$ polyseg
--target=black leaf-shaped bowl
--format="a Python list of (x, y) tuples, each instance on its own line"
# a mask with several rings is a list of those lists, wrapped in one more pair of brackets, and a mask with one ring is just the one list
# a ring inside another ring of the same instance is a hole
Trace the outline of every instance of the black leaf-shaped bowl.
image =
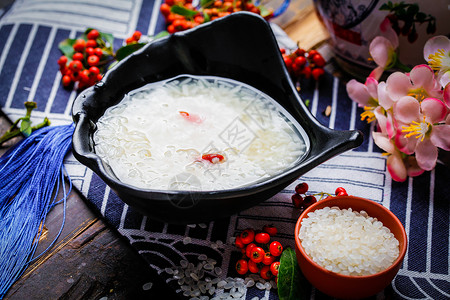
[[(154, 219), (171, 223), (198, 223), (226, 217), (253, 206), (275, 195), (302, 175), (332, 157), (360, 145), (364, 139), (359, 131), (339, 131), (330, 129), (320, 124), (311, 114), (303, 103), (287, 72), (276, 40), (269, 24), (262, 18), (255, 14), (242, 12), (233, 14), (207, 23), (190, 30), (174, 34), (155, 40), (120, 62), (105, 75), (102, 81), (80, 93), (73, 105), (72, 115), (76, 126), (73, 138), (73, 154), (80, 162), (90, 168), (115, 191), (124, 202)], [(108, 108), (119, 103), (126, 94), (147, 84), (171, 79), (180, 75), (193, 76), (214, 76), (226, 78), (246, 84), (264, 93), (276, 101), (294, 121), (296, 127), (301, 128), (307, 148), (305, 153), (294, 164), (279, 174), (247, 186), (233, 189), (209, 191), (192, 191), (145, 189), (138, 188), (120, 181), (108, 165), (95, 152), (93, 134), (96, 130), (96, 123)]]

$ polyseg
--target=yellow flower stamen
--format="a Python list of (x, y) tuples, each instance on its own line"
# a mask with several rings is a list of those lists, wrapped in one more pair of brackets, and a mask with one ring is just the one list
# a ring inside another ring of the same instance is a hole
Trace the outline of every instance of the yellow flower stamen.
[(429, 55), (428, 59), (429, 59), (428, 63), (433, 70), (440, 70), (442, 67), (442, 62), (445, 56), (445, 52), (444, 49), (438, 49), (436, 53), (432, 54)]
[(427, 98), (428, 98), (428, 94), (425, 90), (424, 88), (416, 88), (418, 89), (413, 89), (409, 91), (407, 95), (413, 97), (420, 102)]
[(416, 139), (421, 138), (421, 141), (423, 141), (427, 132), (428, 132), (431, 125), (427, 122), (425, 121), (425, 117), (423, 117), (423, 122), (418, 122), (414, 121), (408, 126), (402, 126), (402, 132), (409, 132), (404, 137), (408, 138), (415, 135)]
[(374, 107), (370, 106), (364, 106), (364, 111), (365, 112), (361, 113), (361, 121), (365, 121), (363, 120), (367, 119), (367, 123), (369, 123), (375, 120), (376, 120), (376, 118), (374, 112), (373, 113)]

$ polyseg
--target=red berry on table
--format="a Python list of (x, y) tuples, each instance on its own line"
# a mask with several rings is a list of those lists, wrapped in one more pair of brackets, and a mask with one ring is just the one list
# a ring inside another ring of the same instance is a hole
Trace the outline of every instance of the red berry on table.
[(306, 65), (307, 61), (305, 57), (303, 56), (299, 56), (295, 58), (294, 63), (295, 64), (299, 65), (300, 67), (304, 67), (302, 66)]
[(293, 62), (291, 58), (289, 56), (285, 55), (284, 54), (283, 59), (285, 64), (288, 69), (290, 69), (292, 66)]
[(273, 276), (273, 275), (270, 271), (270, 266), (266, 265), (262, 267), (260, 272), (260, 276), (264, 279), (266, 280), (270, 280)]
[(72, 60), (69, 64), (69, 69), (74, 72), (78, 72), (82, 70), (83, 68), (82, 62), (78, 60)]
[(241, 259), (237, 261), (236, 266), (236, 270), (239, 274), (243, 275), (247, 273), (248, 271), (248, 264), (246, 260), (242, 259)]
[(317, 54), (321, 54), (316, 50), (310, 50), (308, 53), (308, 57), (311, 58), (315, 55)]
[(89, 69), (89, 72), (93, 75), (98, 75), (100, 72), (99, 68), (95, 66), (91, 66)]
[(322, 67), (325, 66), (326, 62), (323, 57), (319, 54), (315, 54), (312, 58), (313, 63), (318, 67)]
[(262, 261), (263, 264), (266, 265), (270, 265), (275, 261), (275, 257), (269, 252), (265, 252), (264, 257)]
[(132, 36), (135, 41), (139, 41), (140, 37), (141, 39), (142, 33), (139, 31), (135, 31)]
[(263, 231), (267, 233), (272, 237), (276, 235), (278, 232), (277, 228), (275, 226), (271, 225), (264, 225), (263, 227)]
[(235, 243), (236, 247), (241, 248), (241, 249), (245, 247), (245, 245), (243, 244), (241, 239), (240, 236), (237, 236), (235, 240)]
[(305, 54), (305, 50), (301, 48), (297, 48), (295, 51), (295, 54), (298, 56), (304, 56)]
[(84, 55), (83, 54), (79, 52), (75, 52), (72, 57), (73, 60), (77, 60), (82, 61), (84, 59)]
[(299, 194), (305, 194), (309, 189), (309, 187), (307, 183), (305, 182), (303, 182), (295, 186), (295, 192)]
[(72, 82), (71, 77), (68, 75), (64, 75), (62, 78), (62, 83), (64, 87), (65, 87), (69, 86)]
[(86, 48), (93, 48), (97, 47), (97, 43), (96, 40), (88, 40), (86, 43)]
[(255, 241), (258, 243), (263, 244), (267, 244), (270, 240), (270, 235), (268, 233), (264, 232), (260, 232), (255, 235)]
[(277, 262), (273, 262), (270, 266), (270, 270), (273, 275), (276, 276), (277, 276), (279, 271), (280, 263), (278, 260)]
[(251, 256), (250, 258), (253, 262), (258, 263), (262, 262), (264, 257), (265, 252), (261, 247), (257, 246), (256, 246), (252, 248), (251, 252)]
[(258, 264), (251, 260), (249, 260), (248, 263), (248, 267), (250, 272), (253, 273), (259, 273), (260, 269), (260, 266), (259, 268)]
[(297, 194), (292, 195), (291, 198), (293, 204), (295, 208), (301, 208), (304, 201), (303, 197), (299, 194), (295, 193)]
[(66, 66), (60, 66), (60, 71), (62, 75), (67, 75), (68, 72), (71, 72), (69, 68)]
[(64, 55), (62, 55), (58, 60), (58, 62), (57, 60), (58, 65), (63, 66), (65, 66), (68, 61), (68, 58)]
[(200, 15), (198, 15), (194, 17), (194, 22), (198, 24), (197, 25), (204, 23), (204, 17)]
[(98, 56), (100, 59), (103, 55), (103, 50), (101, 48), (97, 47), (95, 48), (94, 49), (94, 55)]
[(242, 241), (244, 244), (248, 244), (254, 241), (255, 233), (253, 229), (250, 228), (243, 231), (240, 236)]
[(302, 75), (307, 79), (309, 79), (311, 75), (311, 68), (309, 66), (305, 66), (302, 71)]
[(103, 75), (101, 74), (97, 74), (97, 81), (101, 81), (103, 77)]
[(176, 32), (175, 28), (173, 24), (171, 24), (167, 26), (167, 30), (169, 33), (173, 33)]
[(311, 73), (312, 73), (312, 75), (315, 80), (319, 80), (319, 79), (325, 72), (323, 68), (314, 68)]
[(316, 197), (312, 195), (309, 195), (305, 197), (303, 204), (303, 206), (305, 209), (313, 204), (317, 202), (317, 201)]
[(81, 39), (77, 39), (73, 45), (73, 49), (77, 52), (83, 52), (85, 48), (85, 44), (86, 44), (85, 40)]
[(161, 12), (164, 17), (165, 15), (165, 17), (169, 15), (171, 11), (171, 7), (166, 3), (162, 3), (160, 7), (160, 12)]
[(94, 55), (95, 52), (93, 47), (88, 47), (85, 49), (86, 57), (92, 56), (90, 55)]
[(346, 196), (348, 195), (346, 191), (343, 187), (338, 187), (335, 191), (335, 195), (338, 196)]
[(95, 55), (92, 55), (87, 58), (87, 62), (89, 66), (97, 66), (99, 62), (99, 57)]
[(75, 82), (79, 80), (79, 76), (80, 72), (76, 71), (78, 72), (73, 71), (75, 72), (72, 72), (68, 74), (73, 82)]
[(89, 40), (93, 40), (97, 39), (100, 35), (100, 33), (95, 29), (93, 29), (89, 31), (87, 35), (87, 37)]
[(251, 256), (251, 252), (254, 246), (255, 248), (256, 246), (257, 245), (253, 243), (249, 243), (246, 247), (246, 255), (249, 259)]
[(281, 54), (285, 54), (286, 53), (286, 49), (282, 48), (280, 48), (280, 50)]
[(276, 241), (274, 241), (270, 244), (269, 249), (271, 254), (276, 257), (280, 256), (282, 254), (283, 248), (280, 242)]
[(86, 69), (85, 69), (80, 72), (79, 73), (79, 80), (84, 83), (89, 83), (90, 79), (90, 74), (88, 70)]
[(292, 63), (291, 69), (295, 76), (300, 76), (303, 68), (304, 67), (300, 65), (294, 62), (295, 63)]

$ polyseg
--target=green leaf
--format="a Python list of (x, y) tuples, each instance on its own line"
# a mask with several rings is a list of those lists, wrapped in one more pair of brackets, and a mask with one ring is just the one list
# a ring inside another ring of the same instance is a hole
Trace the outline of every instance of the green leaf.
[(118, 64), (118, 61), (116, 60), (114, 61), (109, 65), (107, 69), (109, 70), (114, 67), (114, 66)]
[(200, 5), (202, 8), (206, 8), (210, 6), (214, 3), (215, 0), (202, 0), (200, 1)]
[(146, 45), (145, 43), (131, 43), (133, 44), (129, 44), (118, 49), (116, 53), (115, 58), (119, 61), (123, 59), (134, 52)]
[(192, 18), (198, 14), (198, 11), (188, 9), (182, 6), (177, 5), (173, 5), (171, 8), (171, 12), (188, 18)]
[(74, 42), (75, 44), (76, 39), (65, 39), (59, 43), (58, 47), (65, 56), (70, 60), (71, 60), (73, 55), (75, 52), (73, 48)]
[(84, 36), (88, 36), (87, 35), (90, 31), (94, 29), (95, 28), (88, 27), (90, 28), (87, 28), (84, 32)]
[(266, 8), (265, 6), (261, 5), (257, 7), (260, 9), (260, 14), (263, 18), (268, 16), (272, 14), (272, 11)]
[(205, 23), (210, 21), (210, 15), (205, 13), (204, 14), (204, 21)]
[(436, 31), (436, 26), (435, 22), (431, 21), (430, 21), (427, 26), (426, 30), (427, 34), (434, 34)]
[(406, 8), (405, 10), (402, 6), (401, 8), (397, 9), (396, 15), (399, 17), (403, 17), (407, 15), (406, 10)]
[(107, 47), (113, 47), (114, 37), (112, 34), (102, 32), (98, 32), (100, 33), (100, 37), (104, 40), (106, 41), (107, 45)]
[(280, 300), (294, 300), (309, 299), (309, 283), (304, 277), (298, 265), (295, 252), (292, 248), (286, 248), (283, 252), (280, 259), (280, 264), (278, 276), (278, 295)]
[(411, 16), (413, 16), (417, 13), (419, 12), (419, 6), (416, 4), (410, 4), (412, 5), (408, 6), (407, 10), (407, 14)]
[(383, 3), (379, 9), (379, 10), (384, 11), (382, 10), (390, 11), (390, 8), (388, 4), (387, 3)]
[(168, 31), (167, 31), (164, 30), (160, 32), (154, 36), (153, 35), (153, 40), (155, 40), (161, 38), (165, 36), (170, 35)]
[(427, 17), (425, 13), (421, 12), (418, 12), (416, 15), (416, 20), (421, 23), (423, 23), (425, 21), (426, 17)]
[(29, 117), (23, 117), (21, 121), (20, 127), (20, 131), (27, 137), (32, 133), (32, 130), (31, 121)]

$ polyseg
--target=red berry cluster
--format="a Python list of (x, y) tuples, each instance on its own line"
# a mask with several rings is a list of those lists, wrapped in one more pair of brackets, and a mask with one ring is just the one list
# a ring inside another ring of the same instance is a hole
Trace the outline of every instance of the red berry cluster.
[[(192, 4), (192, 0), (165, 0), (160, 7), (160, 11), (165, 18), (168, 32), (172, 33), (192, 28), (210, 20), (212, 20), (229, 15), (234, 12), (241, 11), (246, 11), (262, 15), (267, 19), (273, 15), (273, 12), (266, 12), (261, 14), (261, 9), (253, 4), (250, 0), (216, 0), (205, 2), (202, 7), (194, 7)], [(177, 9), (173, 9), (176, 5)]]
[(57, 62), (58, 62), (62, 76), (62, 83), (65, 88), (75, 83), (78, 82), (78, 88), (82, 89), (92, 85), (102, 79), (102, 76), (98, 67), (104, 55), (103, 49), (99, 46), (98, 42), (100, 38), (100, 34), (97, 30), (93, 29), (86, 34), (87, 40), (80, 38), (75, 41), (72, 47), (73, 47), (74, 52), (71, 58), (64, 55), (59, 58)]
[(126, 39), (126, 44), (128, 45), (130, 44), (139, 42), (140, 39), (142, 35), (143, 34), (139, 31), (135, 31), (131, 36)]
[(312, 76), (315, 80), (319, 80), (319, 79), (325, 72), (323, 68), (325, 66), (326, 62), (322, 55), (316, 50), (311, 50), (307, 52), (300, 47), (288, 54), (284, 48), (280, 49), (286, 66), (291, 77), (297, 79), (303, 77), (308, 79)]
[(316, 196), (312, 195), (305, 195), (308, 191), (309, 187), (307, 183), (304, 182), (299, 184), (295, 187), (295, 193), (291, 198), (293, 204), (295, 208), (303, 208), (305, 209), (311, 205), (317, 202)]
[(239, 235), (236, 238), (235, 245), (241, 250), (243, 257), (236, 262), (236, 270), (239, 274), (243, 275), (250, 271), (252, 273), (259, 274), (263, 279), (268, 280), (273, 278), (277, 279), (278, 271), (280, 265), (279, 258), (283, 251), (283, 247), (280, 242), (271, 239), (276, 235), (278, 231), (276, 227), (272, 225), (265, 225), (261, 231), (256, 231), (250, 228), (245, 230)]
[[(313, 204), (317, 202), (317, 200), (316, 196), (318, 195), (322, 196), (327, 195), (326, 199), (330, 197), (331, 197), (331, 195), (326, 193), (320, 193), (313, 195), (306, 195), (307, 191), (308, 193), (309, 188), (308, 184), (306, 182), (302, 182), (295, 187), (295, 192), (292, 196), (291, 199), (293, 204), (295, 208), (301, 209), (301, 208), (305, 209)], [(338, 196), (346, 196), (348, 195), (346, 191), (343, 187), (338, 187), (335, 191), (335, 195)]]

